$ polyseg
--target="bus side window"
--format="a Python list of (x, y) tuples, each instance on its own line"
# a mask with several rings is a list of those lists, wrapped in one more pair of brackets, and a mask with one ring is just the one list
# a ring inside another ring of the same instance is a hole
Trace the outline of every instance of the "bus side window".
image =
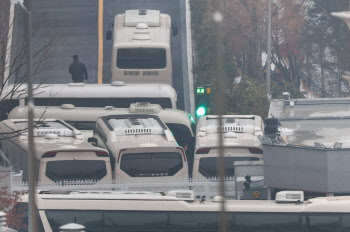
[[(15, 212), (19, 213), (20, 217), (21, 218), (16, 221), (18, 228), (18, 232), (27, 232), (28, 230), (28, 203), (26, 202), (20, 202), (16, 204), (15, 208)], [(38, 226), (39, 232), (43, 232), (45, 231), (43, 225), (43, 224), (38, 211), (36, 209), (38, 221)]]
[(99, 147), (107, 149), (107, 147), (105, 143), (108, 141), (98, 132), (96, 130), (94, 133), (94, 138), (96, 138), (97, 142), (96, 146), (97, 145)]
[(337, 232), (335, 231), (340, 231), (340, 216), (336, 215), (309, 215), (305, 217), (303, 221), (303, 228), (308, 232), (321, 232), (332, 231)]
[(343, 232), (350, 231), (350, 215), (346, 214), (348, 215), (343, 215), (342, 218), (341, 222), (342, 226), (341, 231)]
[[(219, 214), (217, 213), (199, 212), (193, 212), (189, 213), (187, 212), (169, 212), (169, 214), (168, 227), (169, 231), (216, 231), (219, 225)], [(232, 224), (232, 223), (228, 217), (228, 224)]]
[(16, 99), (3, 99), (0, 103), (1, 110), (0, 115), (0, 121), (8, 118), (8, 113), (14, 108), (20, 104), (20, 100)]
[(114, 157), (109, 149), (106, 144), (107, 140), (101, 133), (96, 130), (94, 132), (93, 138), (96, 139), (96, 146), (106, 149), (109, 153), (110, 155), (110, 159), (112, 170), (114, 173), (115, 167), (115, 157)]
[(285, 213), (287, 214), (269, 213), (235, 213), (234, 215), (233, 222), (232, 227), (233, 225), (232, 231), (245, 231), (264, 232), (269, 231), (273, 232), (282, 231), (300, 231), (299, 218), (297, 214), (291, 214)]

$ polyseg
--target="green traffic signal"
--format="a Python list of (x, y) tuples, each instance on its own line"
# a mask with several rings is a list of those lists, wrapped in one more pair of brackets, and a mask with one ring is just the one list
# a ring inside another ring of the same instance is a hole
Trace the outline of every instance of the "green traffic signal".
[(197, 87), (196, 92), (198, 94), (204, 94), (205, 90), (203, 87)]
[(206, 107), (202, 106), (200, 106), (196, 111), (197, 118), (198, 117), (200, 117), (205, 115), (206, 113)]

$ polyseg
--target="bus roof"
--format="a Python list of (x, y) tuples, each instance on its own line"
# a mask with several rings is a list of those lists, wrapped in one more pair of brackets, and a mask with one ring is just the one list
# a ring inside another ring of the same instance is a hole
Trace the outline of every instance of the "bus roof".
[[(109, 97), (110, 98), (116, 97), (121, 98), (128, 98), (132, 97), (137, 98), (143, 98), (147, 97), (154, 98), (164, 97), (173, 98), (177, 98), (176, 92), (172, 86), (165, 84), (132, 84), (118, 85), (117, 83), (107, 84), (95, 84), (73, 83), (67, 84), (51, 84), (33, 85), (34, 93), (34, 98), (45, 98), (49, 97), (56, 98), (105, 98)], [(15, 99), (19, 99), (23, 98), (27, 96), (27, 84), (23, 84), (17, 88), (16, 92), (17, 94), (11, 98)], [(1, 96), (5, 96), (9, 91), (13, 91), (14, 87), (13, 85), (8, 85), (4, 92)]]
[(142, 43), (143, 44), (151, 48), (153, 43), (162, 44), (170, 47), (171, 21), (170, 16), (166, 14), (162, 14), (157, 10), (127, 10), (124, 14), (120, 14), (115, 16), (114, 28), (114, 46), (120, 46), (118, 45), (128, 44), (128, 46), (133, 46), (133, 43), (139, 47)]
[[(191, 126), (192, 121), (190, 115), (186, 112), (181, 110), (173, 109), (161, 109), (159, 105), (150, 104), (149, 106), (129, 108), (98, 107), (74, 107), (73, 105), (51, 106), (35, 106), (34, 111), (34, 117), (39, 118), (39, 117), (46, 118), (53, 118), (55, 117), (67, 121), (97, 121), (98, 118), (102, 116), (115, 115), (127, 114), (131, 113), (135, 114), (137, 113), (144, 114), (148, 113), (158, 115), (163, 122), (167, 124), (181, 124), (186, 126), (192, 129)], [(18, 106), (10, 112), (8, 117), (14, 119), (19, 119), (27, 117), (27, 106)], [(193, 136), (195, 131), (191, 131)], [(152, 107), (157, 106), (159, 107)]]
[[(47, 119), (45, 120), (40, 120), (40, 124), (38, 124), (34, 130), (34, 142), (36, 146), (36, 157), (41, 158), (43, 154), (48, 152), (69, 151), (79, 151), (83, 152), (88, 151), (102, 151), (107, 152), (103, 149), (98, 147), (93, 146), (85, 140), (80, 131), (79, 131), (72, 127), (68, 124), (63, 121), (54, 119)], [(10, 131), (19, 131), (27, 128), (27, 119), (9, 119), (1, 122)], [(26, 131), (25, 131), (10, 139), (16, 143), (24, 150), (28, 150), (28, 136)]]
[(110, 132), (108, 133), (111, 137), (109, 141), (111, 141), (113, 146), (115, 146), (118, 150), (121, 146), (124, 148), (141, 148), (148, 149), (146, 148), (165, 147), (177, 147), (175, 139), (170, 131), (164, 123), (160, 120), (158, 116), (154, 115), (130, 114), (126, 115), (114, 115), (104, 116), (98, 119), (97, 125), (102, 123), (108, 128)]
[[(260, 116), (252, 115), (223, 115), (223, 130), (224, 133), (223, 138), (223, 145), (226, 147), (261, 147), (261, 142), (258, 138), (259, 135), (263, 135), (263, 128), (262, 120)], [(214, 116), (209, 115), (201, 117), (197, 124), (196, 143), (196, 148), (200, 148), (207, 147), (214, 148), (219, 146), (218, 135), (218, 116), (212, 115)]]
[[(144, 192), (131, 192), (99, 191), (90, 192), (79, 191), (75, 192), (67, 192), (57, 193), (43, 192), (43, 194), (37, 194), (37, 202), (39, 210), (52, 209), (104, 210), (133, 210), (137, 211), (150, 210), (150, 205), (153, 211), (178, 211), (219, 212), (221, 203), (208, 200), (200, 203), (199, 201), (189, 202), (178, 199), (174, 196), (169, 196), (166, 192), (165, 195), (156, 193)], [(291, 213), (305, 213), (310, 212), (315, 213), (328, 212), (341, 213), (343, 212), (350, 213), (350, 200), (345, 198), (337, 197), (331, 197), (335, 200), (321, 201), (310, 201), (302, 203), (276, 203), (275, 201), (263, 200), (225, 200), (225, 207), (227, 212), (253, 212), (276, 213), (282, 212)], [(117, 201), (119, 204), (112, 204), (111, 201)], [(316, 198), (312, 200), (318, 200)]]

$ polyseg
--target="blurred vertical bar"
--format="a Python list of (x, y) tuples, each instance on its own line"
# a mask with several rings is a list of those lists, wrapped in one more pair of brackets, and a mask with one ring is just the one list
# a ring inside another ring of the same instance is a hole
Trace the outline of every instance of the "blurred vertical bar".
[[(224, 170), (224, 155), (223, 140), (222, 131), (223, 123), (222, 116), (224, 112), (225, 99), (224, 98), (224, 86), (225, 77), (223, 65), (222, 63), (223, 59), (223, 50), (224, 52), (223, 43), (224, 22), (223, 11), (223, 0), (217, 0), (217, 8), (213, 16), (213, 19), (216, 25), (216, 87), (215, 95), (216, 105), (216, 111), (219, 118), (219, 139), (218, 137), (219, 145), (219, 154), (218, 171), (218, 175), (220, 179), (220, 194), (224, 200), (225, 198), (225, 193)], [(223, 200), (220, 207), (220, 220), (219, 231), (223, 232), (227, 231), (226, 217), (225, 212), (225, 201)]]
[(23, 9), (24, 13), (25, 47), (26, 73), (26, 77), (28, 86), (28, 175), (29, 179), (28, 214), (28, 232), (38, 232), (37, 220), (37, 216), (35, 200), (35, 157), (35, 150), (33, 137), (34, 137), (33, 131), (34, 127), (33, 116), (33, 105), (34, 107), (33, 98), (32, 73), (32, 41), (31, 43), (32, 36), (31, 13), (31, 7), (30, 0), (25, 0)]
[(271, 84), (270, 85), (271, 71), (271, 0), (269, 0), (268, 3), (268, 24), (267, 43), (267, 61), (266, 69), (267, 67), (266, 80), (266, 85), (267, 95), (270, 100), (271, 98), (271, 92), (270, 88)]

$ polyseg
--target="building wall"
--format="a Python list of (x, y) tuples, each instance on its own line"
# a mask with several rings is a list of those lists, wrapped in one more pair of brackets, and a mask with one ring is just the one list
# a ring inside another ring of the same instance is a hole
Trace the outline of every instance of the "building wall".
[(336, 151), (328, 151), (327, 154), (328, 179), (328, 189), (332, 192), (350, 192), (350, 157), (350, 150), (348, 149), (344, 150)]
[(264, 145), (264, 167), (265, 183), (268, 187), (285, 189), (310, 191), (313, 192), (338, 193), (350, 192), (350, 149), (333, 150), (329, 149), (318, 149), (311, 147), (282, 146), (272, 145)]

